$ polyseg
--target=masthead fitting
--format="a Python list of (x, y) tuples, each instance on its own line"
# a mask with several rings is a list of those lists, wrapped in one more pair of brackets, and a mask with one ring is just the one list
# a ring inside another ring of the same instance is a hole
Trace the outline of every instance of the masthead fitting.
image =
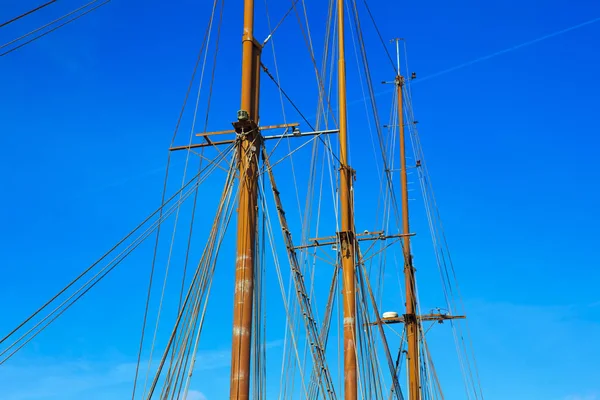
[(237, 117), (238, 121), (245, 121), (249, 119), (249, 113), (245, 110), (239, 110), (237, 113)]

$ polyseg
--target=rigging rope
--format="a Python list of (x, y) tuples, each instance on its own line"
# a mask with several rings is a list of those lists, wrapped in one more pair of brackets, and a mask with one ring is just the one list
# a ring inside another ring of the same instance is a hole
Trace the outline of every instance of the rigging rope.
[[(205, 178), (210, 174), (210, 172), (203, 177), (199, 174), (194, 177), (185, 185), (184, 189), (191, 185), (187, 192), (164, 213), (161, 213), (159, 218), (120, 253), (91, 278), (48, 314), (1, 352), (0, 357), (16, 347), (16, 349), (0, 361), (0, 365), (5, 362), (45, 329), (68, 309), (86, 294), (112, 271), (132, 252), (140, 245), (176, 210), (180, 207), (183, 203), (193, 192), (196, 185), (200, 185)], [(0, 344), (16, 333), (44, 309), (51, 304), (70, 288), (75, 283), (89, 273), (92, 269), (117, 248), (134, 233), (154, 216), (164, 209), (165, 206), (179, 194), (179, 192), (172, 196), (169, 200), (147, 218), (136, 228), (108, 252), (104, 255), (64, 288), (60, 292), (47, 302), (0, 341)], [(19, 346), (16, 346), (27, 337), (27, 340)], [(214, 163), (212, 164), (214, 170)]]
[[(269, 35), (265, 38), (262, 44), (263, 48), (272, 38), (275, 32), (281, 25), (289, 15), (294, 9), (295, 5), (297, 4), (299, 0), (293, 0), (293, 4), (283, 16), (273, 29), (271, 29), (270, 24), (270, 22), (268, 22), (270, 31)], [(265, 6), (267, 2), (266, 0), (265, 0)], [(267, 10), (267, 14), (268, 16), (268, 12)]]
[[(275, 84), (280, 92), (289, 102), (292, 106), (298, 113), (301, 117), (314, 132), (315, 129), (313, 126), (305, 116), (295, 104), (289, 96), (281, 87), (279, 83), (275, 77), (271, 74), (265, 65), (261, 61), (261, 67), (267, 75)], [(318, 135), (320, 139), (323, 143), (332, 153), (334, 158), (339, 162), (341, 162), (327, 143)], [(274, 150), (271, 151), (270, 157)]]
[[(167, 358), (172, 350), (176, 352), (179, 347), (179, 356), (175, 365), (179, 370), (186, 357), (188, 345), (193, 331), (197, 325), (201, 299), (206, 296), (206, 290), (211, 281), (219, 252), (218, 251), (224, 237), (224, 232), (234, 210), (232, 190), (237, 165), (235, 151), (230, 151), (231, 157), (230, 171), (226, 181), (211, 232), (210, 236), (198, 267), (190, 284), (188, 292), (180, 311), (166, 347), (149, 390), (147, 399), (151, 399), (160, 379)], [(190, 316), (183, 335), (177, 335), (185, 313)], [(171, 378), (164, 381), (162, 393), (168, 393), (173, 382)], [(180, 375), (174, 371), (170, 371), (169, 376)], [(173, 346), (177, 338), (182, 344)], [(192, 306), (188, 307), (189, 302), (192, 297)], [(198, 326), (198, 336), (200, 331)]]
[(34, 13), (54, 3), (59, 0), (51, 0), (35, 8), (28, 11), (0, 24), (0, 28), (1, 28), (10, 24), (24, 17)]
[[(0, 345), (16, 333), (40, 313), (55, 301), (75, 284), (90, 272), (100, 263), (129, 239), (149, 221), (164, 210), (181, 192), (191, 186), (191, 189), (185, 193), (191, 193), (195, 185), (200, 185), (214, 169), (215, 162), (212, 162), (200, 172), (190, 179), (185, 186), (170, 197), (159, 207), (147, 217), (108, 251), (86, 269), (56, 294), (14, 328), (0, 340)], [(176, 206), (178, 207), (187, 197), (184, 196), (183, 201), (177, 201), (173, 207), (172, 205), (170, 211)], [(163, 216), (159, 216), (158, 221), (164, 220)], [(120, 254), (122, 254), (131, 246), (131, 244)], [(85, 287), (90, 281), (89, 281), (81, 287)], [(206, 172), (208, 173), (204, 176), (201, 175)], [(80, 287), (76, 292), (82, 290)], [(145, 234), (143, 233), (138, 238)]]
[[(456, 274), (452, 261), (449, 255), (449, 248), (430, 179), (414, 117), (414, 112), (412, 106), (412, 95), (409, 80), (403, 91), (406, 105), (405, 112), (409, 134), (416, 159), (420, 160), (420, 166), (418, 170), (419, 179), (436, 259), (448, 308), (451, 313), (465, 309), (458, 285)], [(476, 361), (467, 321), (465, 321), (465, 327), (469, 344), (468, 349), (462, 331), (461, 324), (454, 321), (450, 321), (454, 336), (465, 385), (467, 398), (471, 398), (468, 387), (469, 385), (475, 399), (483, 399), (483, 395)], [(460, 308), (455, 304), (457, 298)], [(441, 243), (438, 242), (438, 237), (441, 237)], [(454, 285), (457, 290), (452, 290)], [(448, 255), (448, 262), (445, 255)], [(452, 284), (451, 277), (454, 283)]]
[(389, 51), (389, 50), (384, 41), (378, 26), (374, 17), (371, 11), (367, 0), (363, 0), (364, 5), (371, 20), (375, 29), (379, 39), (391, 64), (394, 71), (396, 71), (396, 66)]
[[(152, 264), (149, 276), (148, 292), (142, 324), (138, 354), (134, 379), (132, 394), (132, 400), (135, 398), (139, 369), (143, 347), (148, 311), (155, 267), (158, 247), (160, 236), (160, 228), (156, 236)], [(193, 86), (204, 49), (208, 44), (209, 27), (207, 26), (197, 57), (183, 102), (174, 130), (169, 147), (172, 147), (176, 139)], [(171, 162), (171, 158), (172, 152), (169, 151), (167, 157), (167, 163), (165, 175), (163, 182), (162, 198), (161, 202), (164, 202), (166, 194)], [(212, 21), (212, 13), (211, 18)]]
[[(289, 302), (286, 298), (282, 275), (279, 260), (275, 248), (275, 242), (272, 230), (272, 225), (270, 221), (270, 216), (267, 209), (265, 211), (267, 218), (267, 231), (270, 244), (275, 265), (281, 293), (282, 295), (283, 306), (287, 316), (286, 321), (288, 328), (286, 332), (289, 332), (295, 355), (297, 364), (301, 365), (295, 330), (289, 317), (290, 313), (289, 308)], [(302, 389), (306, 398), (308, 398), (307, 390), (302, 369), (300, 370)], [(280, 392), (280, 397), (281, 399), (282, 392)], [(291, 285), (290, 290), (291, 292)]]
[[(67, 25), (109, 3), (112, 0), (106, 0), (101, 3), (62, 23), (45, 32), (2, 53), (0, 53), (0, 56), (5, 56), (41, 38), (58, 29)], [(58, 22), (78, 12), (83, 10), (100, 1), (101, 0), (93, 0), (85, 5), (43, 26), (31, 31), (26, 34), (0, 46), (1, 49), (11, 45)]]
[[(188, 146), (191, 145), (194, 134), (197, 115), (200, 99), (201, 90), (203, 85), (204, 77), (214, 18), (216, 11), (218, 0), (214, 0), (212, 9), (204, 41), (202, 45), (204, 49), (204, 55), (200, 75), (194, 111), (188, 142)], [(179, 220), (179, 209), (175, 216), (167, 260), (164, 279), (158, 308), (152, 343), (150, 349), (150, 354), (148, 363), (148, 373), (150, 370), (150, 365), (161, 318), (164, 295), (166, 290), (168, 277), (172, 258), (172, 254)], [(187, 150), (181, 182), (182, 186), (185, 181), (189, 164), (189, 160), (191, 152)], [(157, 247), (155, 247), (154, 257), (152, 264), (153, 269), (156, 261)], [(146, 375), (144, 386), (144, 394), (146, 390), (148, 375)], [(220, 24), (222, 21), (222, 8), (221, 15), (218, 31), (220, 34)], [(158, 246), (158, 234), (155, 246)], [(194, 224), (192, 219), (191, 224)]]
[(387, 161), (386, 152), (383, 135), (381, 131), (381, 126), (372, 82), (370, 69), (360, 22), (356, 0), (352, 1), (357, 35), (360, 46), (366, 81), (369, 92), (372, 110), (375, 123), (374, 123), (379, 141), (380, 145), (381, 155), (386, 178), (389, 188), (389, 193), (393, 200), (392, 201), (393, 208), (398, 226), (400, 226), (400, 214), (395, 196), (395, 192), (388, 160)]
[(316, 321), (312, 315), (312, 309), (311, 302), (306, 290), (303, 276), (300, 269), (300, 264), (295, 251), (285, 215), (271, 168), (269, 168), (269, 163), (266, 151), (263, 147), (263, 154), (264, 162), (268, 168), (269, 172), (269, 177), (281, 227), (282, 234), (284, 238), (288, 252), (288, 256), (296, 290), (298, 301), (301, 307), (305, 322), (307, 333), (310, 338), (311, 349), (313, 353), (313, 361), (319, 368), (323, 395), (329, 398), (335, 399), (336, 398), (333, 384), (328, 370), (324, 351), (324, 347), (320, 339), (320, 334), (316, 324)]
[[(226, 204), (228, 204), (224, 212), (226, 222), (222, 224), (221, 232), (221, 236), (218, 241), (219, 245), (215, 251), (215, 259), (212, 265), (212, 270), (211, 274), (214, 273), (217, 259), (216, 260), (221, 243), (223, 242), (226, 231), (235, 209), (235, 202), (232, 200), (236, 198), (231, 189), (233, 186), (233, 179), (235, 175), (236, 168), (234, 163), (232, 163), (230, 178), (231, 180), (229, 184), (230, 188)], [(196, 360), (197, 349), (204, 321), (206, 311), (208, 304), (208, 295), (210, 294), (210, 290), (212, 286), (212, 279), (210, 279), (203, 311), (199, 326), (193, 351), (194, 356), (190, 365), (188, 375), (186, 381), (183, 399), (187, 397), (194, 365)], [(176, 399), (179, 399), (179, 391)]]

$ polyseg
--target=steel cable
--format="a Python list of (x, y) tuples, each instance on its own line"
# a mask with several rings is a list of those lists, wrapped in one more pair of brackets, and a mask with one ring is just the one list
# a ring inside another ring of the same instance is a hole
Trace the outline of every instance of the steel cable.
[[(109, 3), (112, 0), (106, 0), (101, 3), (66, 21), (41, 34), (2, 53), (0, 53), (0, 56), (4, 56), (13, 52), (33, 42), (66, 25), (71, 23), (88, 14)], [(93, 0), (85, 5), (47, 24), (43, 26), (31, 31), (24, 35), (0, 46), (0, 49), (4, 48), (46, 28), (74, 14), (87, 8), (101, 0)]]
[(59, 0), (51, 0), (37, 7), (19, 15), (18, 16), (11, 19), (0, 24), (0, 28), (1, 28), (10, 24), (24, 17), (34, 13), (54, 3)]

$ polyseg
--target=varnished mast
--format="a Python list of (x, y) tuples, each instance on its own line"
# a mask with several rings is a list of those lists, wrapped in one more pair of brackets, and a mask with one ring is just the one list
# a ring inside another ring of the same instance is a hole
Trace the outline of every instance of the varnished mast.
[[(404, 267), (406, 302), (406, 312), (404, 318), (408, 349), (407, 357), (408, 365), (409, 400), (421, 400), (420, 375), (420, 362), (419, 358), (420, 352), (419, 346), (420, 340), (420, 331), (417, 310), (415, 275), (412, 259), (410, 236), (407, 173), (406, 151), (403, 106), (403, 92), (404, 78), (401, 74), (399, 61), (398, 60), (398, 69), (395, 81), (397, 93), (399, 138), (400, 146), (401, 189), (403, 232), (404, 236), (403, 241)], [(396, 43), (399, 60), (398, 44), (399, 38)]]
[(344, 394), (346, 400), (357, 400), (357, 368), (356, 345), (356, 306), (355, 279), (354, 218), (352, 191), (353, 171), (348, 164), (347, 137), (346, 84), (345, 52), (344, 41), (344, 0), (338, 0), (337, 6), (338, 18), (338, 89), (340, 160), (341, 164), (340, 171), (341, 232), (339, 234), (341, 242), (341, 256), (343, 280), (344, 335)]
[(245, 0), (243, 42), (241, 95), (241, 108), (238, 112), (238, 121), (233, 124), (240, 140), (237, 149), (239, 173), (239, 193), (235, 285), (231, 369), (230, 399), (245, 400), (249, 399), (252, 320), (253, 304), (255, 252), (255, 239), (257, 220), (258, 155), (260, 154), (261, 138), (257, 128), (258, 118), (260, 48), (253, 37), (254, 17), (254, 0)]

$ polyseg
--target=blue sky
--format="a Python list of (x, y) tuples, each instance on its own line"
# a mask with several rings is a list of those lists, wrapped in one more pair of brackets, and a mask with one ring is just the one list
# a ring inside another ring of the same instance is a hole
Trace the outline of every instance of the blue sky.
[[(597, 122), (600, 87), (599, 71), (600, 5), (593, 2), (511, 0), (493, 4), (472, 0), (451, 3), (436, 1), (426, 3), (370, 2), (384, 38), (402, 36), (408, 40), (410, 69), (419, 75), (412, 88), (415, 112), (466, 305), (486, 399), (600, 400), (600, 309), (597, 223), (600, 203)], [(0, 142), (3, 149), (0, 168), (5, 195), (0, 200), (0, 332), (6, 332), (159, 205), (167, 149), (206, 24), (208, 6), (189, 0), (169, 4), (161, 1), (115, 0), (102, 9), (0, 60)], [(13, 400), (98, 399), (125, 397), (129, 391), (145, 291), (150, 250), (148, 246), (25, 350), (0, 369), (0, 398)], [(230, 123), (239, 104), (239, 11), (230, 3), (223, 33), (218, 86), (209, 128), (222, 129)], [(294, 18), (289, 19), (274, 38), (284, 86), (307, 114), (314, 113), (314, 98), (302, 82), (315, 83)], [(210, 344), (201, 350), (195, 398), (224, 399), (221, 386), (227, 386), (229, 342), (210, 326), (206, 332)], [(356, 87), (349, 92), (352, 160), (358, 171), (357, 201), (368, 201), (367, 157), (361, 142), (362, 92)], [(440, 285), (430, 257), (423, 216), (414, 202), (415, 244), (424, 307), (437, 305), (425, 296)], [(0, 41), (5, 42), (80, 4), (65, 0), (0, 31)], [(263, 77), (263, 122), (277, 124), (279, 101), (271, 83)], [(368, 38), (377, 61), (371, 64), (374, 82), (393, 78), (371, 31)], [(38, 4), (34, 1), (3, 1), (1, 21)], [(321, 30), (318, 0), (306, 2), (315, 15), (314, 35)], [(442, 350), (436, 360), (438, 368), (457, 368)], [(288, 6), (270, 2), (271, 18), (276, 21)], [(387, 88), (376, 86), (379, 104), (391, 101)], [(268, 34), (263, 14), (257, 20), (257, 37)], [(353, 52), (349, 46), (349, 75), (356, 75)], [(282, 335), (274, 334), (266, 338), (276, 349)], [(226, 310), (223, 326), (231, 322)], [(283, 190), (293, 190), (286, 179)]]

